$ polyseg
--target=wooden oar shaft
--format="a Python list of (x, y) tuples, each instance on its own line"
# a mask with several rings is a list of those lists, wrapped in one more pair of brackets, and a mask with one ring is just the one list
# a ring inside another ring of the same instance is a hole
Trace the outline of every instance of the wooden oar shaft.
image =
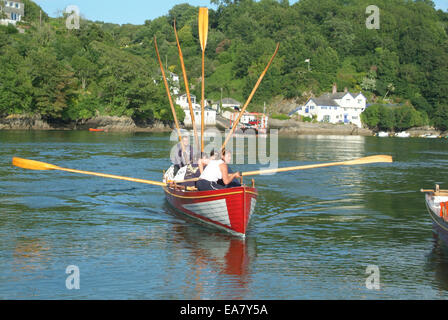
[(266, 174), (285, 172), (291, 171), (302, 170), (318, 168), (334, 166), (342, 165), (345, 163), (340, 162), (336, 162), (338, 163), (334, 163), (328, 164), (329, 163), (323, 164), (318, 164), (299, 166), (274, 169), (261, 170), (255, 171), (243, 172), (242, 175), (243, 176), (259, 175)]
[[(327, 163), (315, 164), (299, 166), (271, 169), (254, 171), (244, 172), (241, 173), (242, 176), (246, 176), (266, 174), (284, 172), (300, 170), (304, 170), (318, 168), (346, 165), (356, 165), (374, 163), (389, 163), (393, 162), (392, 157), (387, 155), (376, 155), (347, 161)], [(180, 181), (176, 181), (176, 183), (192, 182), (200, 180), (198, 178), (189, 179)], [(422, 192), (435, 192), (432, 190), (425, 190), (421, 189)], [(173, 183), (174, 181), (168, 181)]]
[(202, 51), (202, 71), (201, 92), (201, 155), (204, 151), (204, 137), (205, 125), (204, 121), (205, 113), (205, 51)]
[(182, 138), (180, 128), (177, 117), (176, 113), (172, 99), (169, 86), (166, 77), (165, 73), (158, 49), (156, 37), (154, 35), (154, 43), (156, 52), (160, 67), (163, 78), (164, 83), (169, 101), (175, 124), (178, 135), (179, 140), (181, 145), (182, 151), (186, 158), (186, 152), (184, 144), (182, 142)]
[(172, 180), (168, 180), (167, 183), (175, 183), (179, 184), (180, 183), (191, 182), (195, 182), (199, 180), (199, 178), (190, 178), (192, 179), (188, 179), (179, 181)]
[(95, 176), (115, 179), (133, 182), (141, 183), (159, 186), (165, 187), (166, 183), (148, 180), (134, 178), (126, 177), (115, 175), (99, 173), (94, 172), (84, 171), (66, 168), (59, 167), (55, 170), (67, 171), (66, 172), (76, 173)]
[(189, 84), (186, 70), (185, 66), (182, 52), (180, 44), (176, 27), (176, 21), (174, 21), (174, 27), (173, 25), (177, 45), (178, 49), (179, 56), (185, 87), (188, 102), (190, 114), (191, 119), (194, 133), (194, 138), (196, 143), (196, 147), (199, 147), (199, 142), (195, 119), (194, 112), (192, 105), (191, 97), (189, 88)]
[(242, 172), (242, 176), (249, 176), (254, 175), (269, 174), (283, 172), (311, 169), (318, 168), (335, 166), (346, 165), (356, 165), (372, 163), (384, 162), (388, 163), (393, 162), (392, 157), (387, 155), (378, 155), (376, 156), (371, 156), (357, 159), (348, 161), (328, 163), (316, 164), (300, 166), (282, 168), (262, 170), (246, 172)]
[(442, 189), (437, 191), (432, 189), (421, 189), (420, 192), (427, 193), (444, 193), (444, 194), (448, 193), (448, 190), (442, 190)]
[(208, 33), (208, 8), (202, 6), (199, 10), (198, 24), (199, 32), (199, 36), (200, 44), (202, 52), (202, 61), (201, 96), (201, 153), (205, 152), (204, 151), (204, 144), (205, 116), (205, 51), (207, 43)]
[(230, 132), (227, 136), (221, 148), (222, 149), (224, 149), (226, 145), (234, 133), (237, 126), (247, 107), (251, 101), (260, 84), (268, 70), (278, 52), (280, 43), (278, 43), (275, 51), (273, 55), (268, 63), (266, 67), (260, 76), (251, 93), (249, 96), (238, 117), (235, 121), (232, 128)]

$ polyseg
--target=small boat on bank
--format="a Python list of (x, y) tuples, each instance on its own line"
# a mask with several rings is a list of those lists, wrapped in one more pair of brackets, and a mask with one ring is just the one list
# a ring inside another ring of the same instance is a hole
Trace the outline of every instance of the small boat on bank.
[(382, 131), (380, 132), (378, 132), (377, 135), (379, 137), (388, 137), (389, 135), (389, 133)]
[(441, 190), (437, 184), (435, 190), (425, 190), (423, 189), (420, 191), (425, 193), (425, 201), (427, 209), (431, 218), (436, 229), (443, 234), (448, 236), (448, 190)]
[(408, 132), (404, 131), (402, 132), (394, 134), (396, 135), (394, 136), (402, 138), (406, 138), (410, 137), (410, 134)]
[(105, 129), (101, 129), (89, 128), (89, 131), (92, 132), (105, 132)]
[(432, 139), (439, 138), (439, 136), (435, 134), (427, 134), (420, 136), (423, 138), (427, 138)]
[(206, 191), (191, 191), (184, 187), (171, 185), (164, 188), (167, 202), (175, 209), (181, 213), (207, 224), (222, 230), (241, 237), (245, 237), (250, 218), (255, 210), (258, 193), (256, 188), (243, 186), (239, 187), (218, 190)]

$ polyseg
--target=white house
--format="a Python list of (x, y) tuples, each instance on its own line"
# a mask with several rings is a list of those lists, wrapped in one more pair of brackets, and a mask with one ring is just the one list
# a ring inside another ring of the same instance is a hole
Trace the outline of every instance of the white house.
[(359, 127), (362, 127), (360, 115), (365, 109), (367, 100), (365, 96), (361, 92), (357, 93), (351, 93), (346, 90), (343, 92), (337, 92), (337, 87), (333, 84), (333, 93), (326, 93), (317, 98), (310, 98), (304, 106), (300, 106), (294, 110), (293, 114), (295, 113), (307, 117), (311, 117), (316, 116), (316, 120), (320, 122), (339, 123), (349, 124), (350, 123), (354, 124)]
[(0, 24), (2, 25), (6, 25), (11, 24), (16, 25), (16, 23), (22, 21), (22, 17), (23, 17), (25, 13), (24, 10), (24, 3), (23, 3), (19, 1), (10, 1), (0, 0), (0, 14), (3, 13), (6, 15), (5, 19), (0, 19)]
[[(183, 94), (184, 95), (179, 95), (176, 99), (176, 104), (182, 107), (185, 114), (184, 124), (187, 126), (192, 126), (192, 123), (189, 106), (187, 95)], [(207, 102), (205, 99), (204, 121), (205, 125), (212, 126), (216, 126), (216, 110), (210, 109), (212, 108), (207, 107)], [(190, 95), (194, 114), (196, 126), (201, 124), (201, 105), (196, 102), (196, 95)]]

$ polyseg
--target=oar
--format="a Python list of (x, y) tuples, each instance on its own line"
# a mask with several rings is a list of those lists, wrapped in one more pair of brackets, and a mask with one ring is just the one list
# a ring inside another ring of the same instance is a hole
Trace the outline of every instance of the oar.
[[(289, 167), (274, 169), (263, 170), (246, 172), (242, 172), (242, 176), (260, 175), (263, 174), (282, 172), (311, 169), (318, 168), (335, 166), (350, 165), (357, 165), (373, 163), (392, 163), (393, 161), (392, 157), (387, 155), (374, 155), (376, 156), (371, 156), (348, 161), (327, 163), (307, 165), (301, 166)], [(199, 180), (199, 178), (187, 179), (189, 180), (177, 181), (176, 183), (190, 182)]]
[(12, 161), (12, 165), (22, 168), (32, 170), (54, 170), (67, 171), (67, 172), (83, 174), (115, 179), (147, 184), (165, 187), (166, 183), (148, 180), (139, 179), (107, 174), (76, 170), (74, 169), (63, 168), (58, 166), (42, 162), (14, 157)]
[(189, 87), (188, 79), (181, 48), (180, 44), (176, 27), (176, 22), (174, 19), (174, 27), (173, 25), (177, 45), (178, 49), (179, 57), (184, 80), (187, 98), (189, 106), (190, 114), (191, 119), (194, 133), (194, 138), (196, 143), (196, 147), (199, 148), (199, 143), (194, 112), (192, 105), (191, 97)]
[(247, 107), (251, 101), (261, 82), (267, 72), (275, 57), (279, 49), (279, 43), (278, 43), (275, 51), (268, 64), (260, 76), (252, 91), (245, 104), (241, 110), (239, 115), (237, 119), (236, 119), (230, 132), (227, 136), (221, 148), (221, 150), (223, 150), (228, 142), (229, 140), (232, 136), (237, 126)]
[(257, 171), (243, 172), (241, 176), (246, 176), (266, 174), (273, 173), (310, 169), (326, 167), (334, 166), (351, 165), (357, 165), (373, 163), (378, 163), (382, 162), (385, 163), (389, 163), (393, 162), (392, 157), (387, 155), (374, 155), (376, 156), (371, 156), (357, 159), (348, 161), (317, 164), (300, 166), (281, 168), (275, 169), (261, 170)]
[(184, 144), (183, 145), (182, 138), (180, 128), (172, 99), (169, 86), (166, 77), (162, 62), (160, 56), (158, 48), (156, 36), (154, 36), (154, 43), (157, 56), (159, 62), (160, 68), (163, 78), (164, 83), (169, 101), (175, 124), (178, 135), (178, 137), (182, 150), (184, 156), (187, 162), (188, 162), (187, 156)]
[(199, 36), (202, 53), (202, 77), (201, 86), (202, 84), (201, 97), (201, 153), (205, 152), (204, 151), (204, 126), (205, 104), (205, 51), (207, 43), (208, 33), (208, 8), (202, 6), (199, 10), (199, 19), (198, 23), (199, 31)]

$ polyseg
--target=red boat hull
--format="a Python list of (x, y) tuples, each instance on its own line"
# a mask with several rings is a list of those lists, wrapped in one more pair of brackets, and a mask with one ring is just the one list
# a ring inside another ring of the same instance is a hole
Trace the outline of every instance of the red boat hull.
[(184, 191), (166, 187), (164, 189), (168, 203), (178, 211), (192, 217), (214, 226), (220, 229), (236, 235), (244, 237), (251, 217), (255, 209), (258, 192), (255, 188), (241, 187), (209, 191)]
[(89, 131), (92, 132), (103, 132), (106, 130), (104, 129), (97, 129), (89, 128)]

